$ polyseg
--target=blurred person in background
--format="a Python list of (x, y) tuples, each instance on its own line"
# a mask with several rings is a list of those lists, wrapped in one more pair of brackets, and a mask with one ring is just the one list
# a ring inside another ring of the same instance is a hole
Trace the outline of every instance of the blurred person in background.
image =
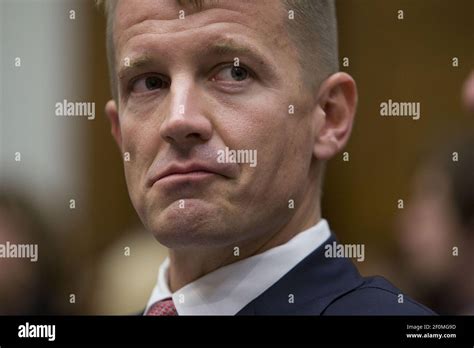
[(153, 237), (141, 225), (127, 231), (125, 235), (112, 243), (93, 266), (96, 273), (96, 280), (93, 295), (92, 314), (105, 315), (119, 315), (125, 313), (138, 313), (148, 299), (150, 291), (156, 281), (156, 270), (148, 265), (153, 264), (161, 264), (167, 256), (167, 249), (155, 241)]
[(397, 234), (403, 261), (408, 271), (408, 276), (414, 287), (414, 297), (426, 304), (441, 314), (474, 314), (474, 273), (472, 269), (474, 262), (474, 129), (472, 133), (455, 138), (440, 150), (433, 153), (417, 168), (413, 184), (413, 194), (398, 222)]
[[(0, 247), (2, 251), (0, 258), (0, 315), (39, 315), (58, 314), (54, 304), (56, 300), (57, 280), (60, 273), (60, 264), (56, 258), (55, 247), (46, 227), (37, 209), (32, 206), (29, 202), (18, 194), (0, 188)], [(37, 245), (37, 253), (35, 258), (22, 257), (24, 258), (12, 257), (12, 250), (20, 245)]]
[(463, 92), (463, 102), (467, 110), (473, 113), (474, 113), (474, 70), (473, 70), (467, 79), (464, 85)]

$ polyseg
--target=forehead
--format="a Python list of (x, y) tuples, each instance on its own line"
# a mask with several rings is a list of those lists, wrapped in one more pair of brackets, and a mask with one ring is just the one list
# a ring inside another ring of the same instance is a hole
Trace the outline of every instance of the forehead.
[(286, 41), (282, 39), (286, 32), (284, 24), (285, 15), (283, 4), (277, 0), (261, 0), (257, 1), (241, 0), (204, 0), (199, 9), (188, 2), (181, 0), (182, 6), (177, 0), (140, 0), (136, 1), (126, 0), (119, 0), (114, 14), (114, 41), (116, 48), (119, 48), (132, 38), (141, 35), (152, 33), (159, 37), (168, 37), (175, 34), (184, 33), (191, 36), (195, 33), (214, 24), (226, 25), (236, 31), (240, 28), (257, 40), (264, 41), (272, 45), (281, 46)]

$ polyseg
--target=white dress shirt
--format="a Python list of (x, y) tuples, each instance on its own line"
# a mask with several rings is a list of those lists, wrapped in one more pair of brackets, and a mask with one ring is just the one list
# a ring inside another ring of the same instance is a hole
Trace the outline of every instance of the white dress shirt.
[(319, 223), (295, 236), (286, 243), (263, 252), (220, 268), (190, 283), (173, 293), (169, 290), (168, 279), (169, 258), (165, 259), (159, 269), (157, 283), (153, 290), (145, 310), (145, 314), (155, 302), (171, 297), (179, 315), (235, 315), (249, 303), (274, 284), (306, 257), (325, 242), (330, 236), (330, 230), (326, 220), (322, 219)]

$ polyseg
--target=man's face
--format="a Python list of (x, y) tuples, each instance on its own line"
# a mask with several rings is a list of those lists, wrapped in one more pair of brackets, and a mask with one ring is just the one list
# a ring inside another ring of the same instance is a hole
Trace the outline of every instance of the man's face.
[[(207, 4), (198, 12), (190, 6), (183, 8), (174, 1), (143, 0), (139, 2), (119, 1), (116, 9), (114, 35), (119, 94), (119, 137), (122, 153), (130, 153), (130, 161), (125, 160), (125, 174), (131, 199), (142, 221), (161, 243), (173, 248), (201, 245), (228, 245), (276, 231), (287, 223), (295, 210), (288, 209), (290, 199), (294, 200), (296, 209), (307, 191), (312, 154), (313, 128), (311, 118), (312, 94), (303, 87), (296, 49), (285, 29), (286, 13), (279, 1), (217, 1), (212, 7)], [(247, 163), (218, 163), (218, 151), (227, 148), (237, 150), (257, 150), (257, 166)], [(175, 174), (160, 177), (170, 171)]]

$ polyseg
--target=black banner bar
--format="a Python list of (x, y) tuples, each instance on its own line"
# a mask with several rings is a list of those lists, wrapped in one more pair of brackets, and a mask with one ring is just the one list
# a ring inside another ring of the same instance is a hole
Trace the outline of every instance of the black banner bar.
[(16, 345), (22, 345), (93, 344), (138, 345), (163, 343), (174, 344), (248, 343), (261, 344), (281, 343), (286, 344), (306, 343), (311, 344), (321, 343), (328, 344), (398, 344), (434, 346), (441, 345), (474, 347), (474, 316), (424, 317), (297, 317), (293, 316), (277, 317), (196, 317), (187, 316), (173, 317), (111, 316), (5, 316), (0, 318), (0, 348), (6, 348)]

